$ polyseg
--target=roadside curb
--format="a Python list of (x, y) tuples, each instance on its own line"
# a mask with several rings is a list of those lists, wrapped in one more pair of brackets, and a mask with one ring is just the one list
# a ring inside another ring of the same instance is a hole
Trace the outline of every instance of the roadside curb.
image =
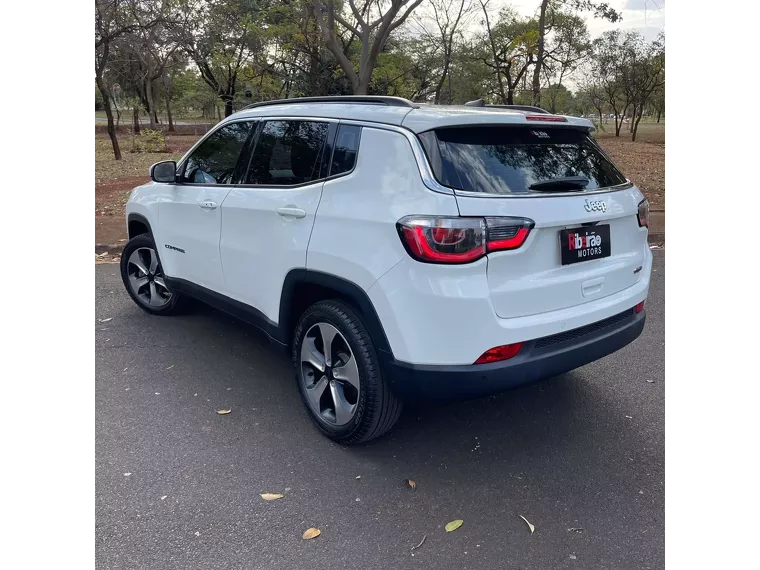
[(111, 255), (120, 255), (124, 248), (125, 243), (121, 243), (117, 244), (95, 244), (95, 254), (101, 254), (107, 252)]

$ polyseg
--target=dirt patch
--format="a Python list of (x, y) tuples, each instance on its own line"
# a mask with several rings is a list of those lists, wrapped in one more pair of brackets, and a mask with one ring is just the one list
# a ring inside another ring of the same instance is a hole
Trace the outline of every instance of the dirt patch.
[(630, 142), (631, 135), (627, 130), (629, 125), (623, 125), (620, 138), (614, 135), (614, 124), (608, 123), (602, 125), (604, 130), (599, 129), (593, 134), (599, 143), (610, 155), (626, 177), (638, 186), (649, 200), (650, 206), (656, 209), (664, 209), (665, 205), (665, 121), (658, 123), (641, 123), (638, 128), (636, 142)]
[[(131, 191), (135, 187), (148, 181), (148, 177), (126, 177), (112, 181), (95, 185), (95, 241), (96, 245), (112, 246), (122, 244), (126, 242), (127, 235), (125, 217), (125, 205)], [(105, 248), (96, 248), (96, 253), (101, 253)]]
[(656, 208), (665, 208), (665, 144), (634, 142), (622, 138), (610, 137), (599, 138), (600, 144), (627, 177), (640, 188), (650, 202), (650, 206)]
[(121, 243), (127, 237), (124, 217), (125, 213), (125, 205), (132, 189), (149, 181), (148, 172), (151, 165), (162, 160), (178, 160), (199, 139), (196, 135), (170, 135), (166, 137), (169, 153), (129, 153), (130, 141), (128, 136), (119, 137), (122, 151), (122, 160), (114, 161), (110, 139), (105, 135), (96, 134), (95, 147), (95, 225), (96, 243), (110, 246)]

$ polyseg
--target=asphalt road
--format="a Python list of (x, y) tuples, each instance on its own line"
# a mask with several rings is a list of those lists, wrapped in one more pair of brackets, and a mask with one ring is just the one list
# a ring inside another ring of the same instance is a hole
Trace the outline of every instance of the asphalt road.
[[(153, 318), (135, 307), (122, 288), (116, 265), (96, 265), (96, 317), (110, 321), (96, 323), (96, 558), (98, 569), (407, 569), (616, 569), (664, 568), (664, 250), (657, 251), (645, 331), (637, 341), (616, 354), (566, 375), (491, 398), (431, 409), (408, 410), (389, 436), (360, 447), (344, 448), (318, 435), (301, 407), (289, 363), (252, 330), (224, 314), (202, 308), (185, 317)], [(464, 519), (463, 527), (447, 535), (442, 527), (453, 519)], [(323, 532), (318, 538), (304, 542), (302, 532), (313, 525)], [(283, 499), (266, 503), (258, 495), (265, 492), (285, 494)], [(417, 483), (416, 492), (405, 485), (407, 477)], [(532, 536), (521, 514), (536, 527)], [(233, 409), (228, 416), (215, 413), (224, 407)], [(424, 545), (411, 551), (427, 535)]]

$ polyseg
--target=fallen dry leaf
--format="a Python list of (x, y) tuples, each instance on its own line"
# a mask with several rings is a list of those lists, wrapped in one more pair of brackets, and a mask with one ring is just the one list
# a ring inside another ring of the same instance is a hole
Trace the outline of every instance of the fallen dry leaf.
[(267, 501), (270, 501), (282, 498), (283, 496), (282, 494), (270, 493), (263, 493), (265, 494), (260, 494), (261, 498)]
[(405, 481), (411, 489), (415, 490), (417, 485), (416, 482), (413, 480), (409, 479), (405, 479)]
[(459, 519), (452, 521), (445, 525), (445, 529), (447, 533), (455, 531), (457, 529), (462, 526), (463, 522), (463, 520)]
[(534, 525), (529, 522), (524, 516), (520, 515), (519, 515), (526, 523), (528, 526), (530, 530), (531, 535), (533, 534), (535, 529)]
[(217, 414), (222, 415), (230, 414), (231, 413), (231, 409), (220, 409), (222, 410), (217, 410)]
[(566, 529), (570, 532), (580, 533), (584, 531), (584, 528), (574, 527), (572, 528)]
[(312, 528), (307, 529), (303, 534), (302, 538), (305, 540), (309, 540), (315, 538), (321, 534), (320, 530), (312, 527)]

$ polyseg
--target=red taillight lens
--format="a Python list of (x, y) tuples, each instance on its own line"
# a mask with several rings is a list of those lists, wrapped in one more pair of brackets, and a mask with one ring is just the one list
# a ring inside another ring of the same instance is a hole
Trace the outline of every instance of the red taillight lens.
[(637, 214), (639, 226), (648, 228), (649, 206), (648, 200), (645, 199), (638, 204), (638, 214)]
[(504, 345), (492, 348), (487, 351), (476, 360), (474, 364), (484, 364), (502, 361), (509, 359), (517, 355), (523, 344), (522, 342), (518, 343)]
[(485, 223), (483, 219), (477, 218), (441, 218), (417, 216), (409, 216), (399, 221), (397, 227), (403, 243), (411, 256), (420, 261), (434, 263), (466, 263), (471, 262), (485, 255)]
[(488, 252), (515, 249), (523, 244), (534, 224), (532, 220), (521, 218), (484, 218), (408, 216), (400, 220), (396, 225), (403, 244), (412, 257), (422, 262), (459, 264), (472, 262), (482, 257)]
[(641, 312), (644, 309), (646, 300), (642, 301), (635, 306), (635, 311), (637, 314)]

